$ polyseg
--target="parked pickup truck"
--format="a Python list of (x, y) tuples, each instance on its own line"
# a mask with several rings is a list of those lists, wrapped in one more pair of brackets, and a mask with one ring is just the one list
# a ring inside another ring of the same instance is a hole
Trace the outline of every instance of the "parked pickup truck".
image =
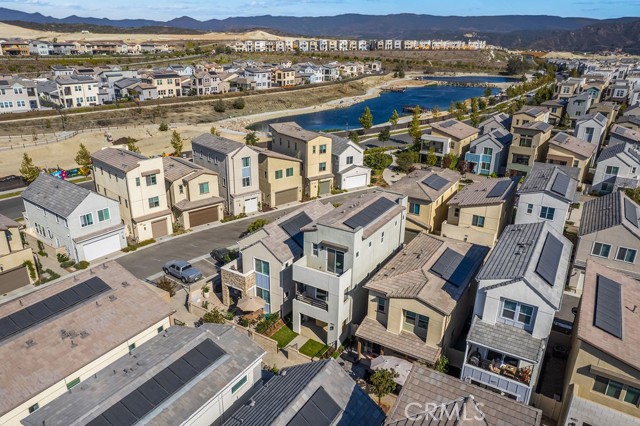
[(181, 280), (184, 283), (190, 283), (195, 282), (202, 278), (203, 276), (202, 272), (196, 268), (192, 266), (189, 262), (176, 260), (168, 262), (163, 266), (163, 272)]

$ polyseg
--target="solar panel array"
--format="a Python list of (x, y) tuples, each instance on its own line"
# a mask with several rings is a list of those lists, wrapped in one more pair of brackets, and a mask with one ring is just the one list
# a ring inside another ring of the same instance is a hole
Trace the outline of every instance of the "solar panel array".
[(382, 197), (371, 204), (365, 207), (359, 212), (343, 222), (344, 224), (352, 229), (356, 229), (359, 227), (364, 227), (381, 217), (386, 212), (398, 204), (387, 198)]
[(136, 424), (165, 400), (175, 393), (195, 377), (210, 366), (224, 354), (220, 347), (215, 344), (211, 339), (206, 339), (168, 366), (88, 423), (89, 426), (130, 426)]
[(319, 387), (311, 397), (288, 423), (287, 426), (326, 426), (333, 425), (338, 416), (342, 411), (340, 407), (325, 390), (323, 387)]
[(456, 124), (456, 121), (454, 120), (449, 120), (442, 123), (440, 123), (440, 127), (447, 128), (448, 128)]
[(434, 173), (433, 173), (423, 180), (422, 183), (428, 186), (437, 191), (439, 191), (445, 186), (449, 183), (449, 181), (445, 179)]
[(497, 197), (501, 197), (510, 186), (511, 186), (512, 182), (511, 180), (502, 180), (497, 183), (491, 190), (487, 195), (487, 197), (492, 198)]
[(608, 278), (598, 275), (597, 278), (594, 318), (594, 326), (622, 340), (622, 301), (621, 288), (620, 284)]
[(570, 181), (570, 177), (562, 173), (557, 173), (556, 177), (552, 186), (551, 191), (563, 196), (566, 196)]
[(472, 246), (465, 256), (451, 249), (447, 248), (444, 252), (431, 268), (431, 272), (457, 287), (463, 286), (467, 284), (475, 273), (480, 263), (484, 257), (485, 249), (479, 246)]
[(85, 281), (16, 312), (0, 319), (0, 341), (40, 323), (47, 319), (87, 300), (99, 294), (111, 289), (103, 280), (97, 277), (93, 277)]
[(548, 233), (539, 258), (535, 272), (545, 280), (548, 284), (552, 286), (554, 285), (562, 253), (563, 247), (562, 242), (550, 233)]
[(638, 227), (638, 217), (637, 210), (636, 206), (632, 201), (625, 197), (624, 200), (624, 212), (625, 218), (629, 221), (636, 227)]
[(558, 133), (555, 138), (558, 142), (564, 143), (568, 138), (568, 135), (564, 133)]
[(303, 235), (300, 229), (305, 226), (312, 222), (312, 220), (305, 212), (301, 212), (278, 225), (301, 247), (303, 246)]

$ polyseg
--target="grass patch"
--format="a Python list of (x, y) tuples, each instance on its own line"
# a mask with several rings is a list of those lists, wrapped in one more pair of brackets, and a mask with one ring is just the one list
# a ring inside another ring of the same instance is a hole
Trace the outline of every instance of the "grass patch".
[(13, 192), (0, 195), (0, 199), (4, 199), (16, 197), (21, 195), (22, 191), (15, 191), (17, 192)]
[(298, 334), (293, 331), (286, 325), (284, 325), (275, 333), (270, 337), (278, 342), (278, 347), (283, 348), (287, 346)]
[(299, 352), (312, 358), (322, 356), (326, 352), (329, 347), (322, 343), (312, 340), (308, 340), (299, 350)]

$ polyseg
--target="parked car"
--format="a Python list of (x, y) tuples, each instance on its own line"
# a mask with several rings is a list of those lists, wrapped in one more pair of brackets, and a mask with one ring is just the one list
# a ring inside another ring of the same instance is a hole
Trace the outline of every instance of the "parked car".
[(225, 264), (237, 258), (239, 254), (239, 250), (236, 248), (219, 248), (215, 249), (211, 252), (211, 256), (220, 264)]
[(192, 266), (189, 262), (176, 260), (168, 262), (163, 266), (163, 272), (181, 280), (184, 283), (190, 283), (195, 282), (202, 278), (203, 276), (202, 272), (196, 268)]

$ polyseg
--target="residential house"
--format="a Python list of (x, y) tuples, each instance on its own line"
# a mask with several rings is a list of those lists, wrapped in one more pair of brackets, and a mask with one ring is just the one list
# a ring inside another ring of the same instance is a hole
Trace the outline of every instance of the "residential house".
[(230, 88), (230, 84), (227, 82), (223, 82), (216, 73), (209, 71), (196, 71), (191, 75), (190, 88), (190, 92), (196, 95), (207, 95), (212, 94), (227, 93)]
[(549, 113), (548, 123), (555, 126), (559, 125), (566, 110), (567, 106), (567, 99), (552, 99), (542, 103), (541, 106), (548, 109)]
[(470, 184), (464, 187), (447, 202), (448, 210), (447, 220), (442, 224), (441, 235), (456, 240), (493, 247), (505, 226), (511, 222), (517, 185), (517, 181), (512, 178), (504, 178), (500, 179), (488, 179)]
[(172, 214), (168, 201), (167, 192), (164, 184), (165, 180), (163, 161), (162, 157), (150, 158), (125, 149), (105, 148), (92, 154), (96, 192), (119, 202), (120, 215), (125, 226), (126, 236), (132, 240), (139, 241), (162, 237), (172, 233)]
[(37, 241), (45, 244), (48, 255), (55, 257), (57, 253), (65, 253), (75, 261), (91, 261), (122, 249), (126, 246), (125, 231), (121, 219), (117, 202), (73, 183), (46, 174), (42, 174), (21, 193), (25, 209), (24, 215), (26, 228), (25, 233), (31, 247), (38, 247)]
[(251, 399), (250, 403), (246, 404), (237, 411), (225, 422), (223, 426), (301, 425), (308, 424), (326, 425), (380, 426), (384, 423), (385, 413), (354, 380), (344, 370), (338, 362), (331, 359), (283, 368), (281, 372), (270, 379)]
[(628, 81), (624, 80), (617, 80), (608, 86), (606, 96), (607, 101), (608, 100), (622, 104), (624, 103), (628, 103), (631, 94), (633, 90), (633, 86)]
[(68, 108), (98, 105), (98, 81), (91, 77), (87, 76), (77, 76), (72, 76), (58, 77), (54, 80), (57, 86), (58, 103), (64, 108)]
[(271, 88), (271, 70), (266, 68), (245, 68), (242, 74), (242, 76), (251, 80), (255, 82), (255, 86), (256, 90), (265, 90)]
[(615, 121), (619, 113), (620, 105), (614, 102), (600, 102), (593, 105), (589, 110), (589, 114), (593, 114), (600, 113), (604, 115), (607, 119), (607, 127), (611, 127)]
[(463, 381), (420, 364), (414, 364), (387, 418), (385, 426), (432, 426), (449, 424), (456, 425), (469, 424), (523, 426), (540, 426), (542, 422), (542, 410), (514, 401), (507, 396)]
[(627, 188), (636, 188), (640, 179), (640, 152), (635, 145), (625, 143), (612, 143), (602, 150), (598, 159), (591, 189), (592, 191), (600, 194), (604, 194)]
[(428, 155), (430, 149), (433, 148), (437, 156), (441, 158), (450, 154), (454, 155), (459, 158), (468, 151), (470, 143), (477, 138), (479, 134), (479, 130), (462, 122), (452, 119), (444, 121), (432, 123), (431, 134), (422, 136), (422, 144), (421, 155)]
[(259, 230), (241, 239), (238, 243), (240, 254), (238, 258), (221, 267), (222, 301), (227, 307), (239, 298), (257, 296), (265, 301), (264, 312), (269, 313), (279, 312), (283, 318), (291, 314), (295, 295), (295, 285), (292, 278), (292, 265), (303, 256), (304, 236), (301, 229), (334, 210), (333, 205), (316, 200), (269, 223)]
[(544, 222), (527, 224), (508, 225), (476, 278), (479, 282), (474, 309), (474, 316), (468, 334), (461, 379), (493, 390), (525, 404), (529, 403), (537, 383), (554, 317), (560, 308), (573, 245), (558, 231)]
[(332, 139), (332, 171), (334, 175), (334, 186), (339, 189), (346, 190), (365, 187), (369, 185), (371, 180), (371, 170), (363, 165), (364, 159), (364, 149), (357, 144), (345, 138), (331, 134), (324, 134)]
[(224, 199), (219, 196), (219, 191), (218, 175), (210, 170), (181, 158), (173, 157), (163, 157), (163, 164), (165, 184), (168, 204), (172, 209), (174, 222), (185, 229), (218, 221), (223, 218), (224, 210)]
[[(20, 234), (20, 231), (23, 226), (17, 222), (1, 214), (0, 215), (0, 294), (5, 295), (14, 290), (33, 283), (37, 277), (34, 258), (31, 248), (25, 247)], [(31, 269), (27, 266), (26, 262), (31, 262)]]
[(274, 70), (272, 79), (274, 86), (285, 87), (295, 86), (295, 70), (291, 68), (278, 68)]
[(576, 197), (579, 169), (571, 167), (540, 163), (536, 163), (518, 191), (518, 200), (515, 224), (520, 224), (540, 222), (549, 222), (556, 231), (563, 232), (565, 224)]
[(9, 56), (30, 56), (30, 49), (29, 42), (25, 40), (19, 39), (10, 39), (6, 40), (0, 40), (0, 55)]
[(106, 365), (96, 374), (35, 412), (22, 421), (24, 426), (43, 425), (96, 424), (134, 424), (138, 422), (174, 425), (218, 425), (230, 418), (234, 411), (247, 403), (253, 393), (261, 387), (262, 373), (261, 362), (266, 352), (245, 334), (231, 325), (205, 324), (197, 328), (173, 326), (163, 331), (142, 345), (131, 350), (130, 354)]
[(565, 377), (565, 388), (563, 394), (563, 409), (558, 425), (612, 424), (623, 426), (630, 426), (640, 424), (640, 355), (637, 350), (640, 345), (640, 335), (637, 330), (640, 313), (637, 307), (640, 306), (640, 288), (637, 281), (595, 260), (588, 260), (586, 267), (584, 289), (575, 323)]
[(629, 116), (625, 116), (621, 117), (617, 120), (617, 124), (626, 128), (628, 128), (636, 131), (640, 131), (640, 116), (635, 116), (631, 115)]
[(447, 169), (432, 168), (427, 170), (415, 170), (392, 184), (389, 188), (392, 191), (408, 195), (407, 229), (422, 231), (426, 230), (434, 234), (440, 231), (442, 223), (447, 219), (447, 201), (457, 192), (460, 176), (457, 172)]
[(124, 78), (115, 82), (114, 83), (114, 95), (115, 99), (118, 99), (130, 97), (141, 101), (153, 99), (158, 99), (158, 91), (156, 86), (147, 83), (143, 83), (139, 78)]
[(37, 85), (35, 81), (20, 77), (8, 77), (0, 80), (0, 113), (17, 112), (25, 112), (40, 109), (40, 102)]
[(478, 127), (480, 130), (480, 135), (484, 135), (492, 132), (495, 130), (502, 130), (508, 133), (511, 127), (511, 118), (507, 113), (500, 112), (490, 117), (484, 121), (479, 124)]
[(636, 278), (640, 278), (640, 260), (637, 255), (640, 244), (640, 224), (638, 220), (638, 205), (622, 191), (618, 191), (584, 202), (582, 217), (578, 234), (579, 239), (576, 250), (574, 264), (579, 271), (583, 271), (585, 266), (589, 260), (594, 260), (611, 269), (618, 270)]
[(527, 123), (513, 126), (513, 140), (509, 152), (509, 157), (507, 167), (508, 173), (513, 176), (527, 175), (530, 171), (536, 161), (542, 161), (546, 156), (548, 146), (548, 142), (551, 137), (551, 132), (554, 127), (543, 121), (532, 121)]
[(573, 96), (582, 92), (583, 87), (586, 83), (586, 78), (571, 77), (557, 84), (557, 97), (560, 99), (567, 99)]
[(214, 171), (218, 174), (219, 194), (225, 200), (227, 213), (234, 215), (254, 213), (260, 210), (259, 204), (261, 197), (258, 174), (258, 153), (245, 144), (221, 137), (206, 133), (192, 139), (193, 160), (195, 164)]
[(34, 40), (29, 43), (29, 50), (31, 56), (49, 56), (53, 51), (53, 46), (49, 43), (44, 41)]
[(302, 160), (302, 171), (304, 178), (304, 196), (311, 197), (330, 194), (333, 184), (334, 175), (331, 171), (332, 153), (332, 139), (325, 135), (305, 130), (294, 122), (284, 122), (269, 124), (272, 136), (272, 140), (269, 147), (271, 150), (295, 157)]
[(609, 145), (624, 144), (630, 144), (634, 146), (634, 148), (640, 148), (640, 131), (631, 129), (614, 123), (609, 134)]
[(489, 132), (484, 134), (471, 142), (469, 150), (465, 155), (465, 160), (468, 164), (468, 170), (472, 173), (479, 175), (504, 175), (505, 173), (509, 150), (513, 138), (512, 134), (505, 129), (499, 127)]
[[(85, 45), (78, 43), (78, 44), (71, 42), (55, 42), (52, 44), (53, 48), (53, 54), (56, 55), (65, 56), (76, 55), (80, 53), (81, 49), (85, 50), (81, 53), (87, 53)], [(92, 51), (88, 53), (92, 55)]]
[(403, 245), (407, 197), (389, 192), (375, 191), (362, 194), (301, 228), (304, 234), (304, 255), (293, 264), (292, 276), (296, 286), (293, 304), (293, 331), (307, 335), (337, 348), (346, 337), (352, 334), (351, 325), (360, 323), (367, 311), (366, 290), (362, 287), (366, 279)]
[(339, 79), (339, 65), (336, 63), (330, 63), (326, 64), (323, 64), (322, 66), (324, 81), (327, 82), (331, 81), (335, 81)]
[(281, 153), (262, 148), (251, 147), (258, 152), (258, 171), (260, 192), (262, 193), (262, 204), (271, 207), (279, 207), (286, 204), (302, 200), (303, 188), (303, 179), (301, 173), (301, 160)]
[(73, 68), (61, 65), (54, 65), (50, 67), (51, 71), (51, 74), (53, 77), (70, 76), (74, 75), (75, 71), (75, 69)]
[(142, 82), (156, 87), (159, 98), (176, 97), (182, 96), (182, 80), (179, 74), (172, 71), (145, 71), (139, 74)]
[(4, 302), (0, 307), (0, 318), (3, 325), (0, 332), (0, 375), (4, 383), (14, 384), (3, 389), (3, 396), (0, 400), (0, 423), (9, 426), (19, 426), (28, 415), (45, 408), (47, 404), (97, 374), (111, 360), (129, 356), (131, 351), (169, 327), (173, 310), (167, 293), (140, 281), (116, 262), (111, 261), (40, 287), (36, 290)]
[(590, 108), (592, 104), (592, 98), (590, 92), (583, 92), (579, 94), (571, 97), (567, 99), (566, 111), (570, 119), (574, 122), (581, 117), (587, 115)]
[(584, 92), (588, 93), (591, 97), (593, 103), (599, 103), (604, 99), (602, 99), (604, 91), (608, 84), (608, 82), (604, 80), (600, 79), (589, 79), (583, 87)]
[(574, 136), (580, 139), (594, 144), (597, 146), (601, 146), (606, 135), (607, 129), (607, 119), (602, 113), (597, 113), (593, 114), (589, 114), (581, 118), (577, 119), (574, 129)]
[(375, 357), (379, 355), (394, 356), (424, 363), (433, 366), (455, 341), (463, 330), (475, 297), (475, 283), (473, 279), (488, 252), (489, 248), (431, 235), (421, 232), (372, 277), (364, 286), (368, 291), (368, 313), (356, 331), (358, 352), (360, 356)]
[(558, 133), (550, 140), (547, 155), (547, 163), (557, 165), (574, 167), (579, 169), (578, 180), (582, 184), (585, 180), (590, 168), (593, 164), (597, 147), (596, 145), (582, 140), (562, 132)]
[(537, 123), (548, 123), (549, 117), (549, 112), (547, 108), (541, 107), (524, 107), (516, 113), (514, 113), (511, 122), (511, 132), (515, 133), (516, 128), (526, 128), (528, 124)]

